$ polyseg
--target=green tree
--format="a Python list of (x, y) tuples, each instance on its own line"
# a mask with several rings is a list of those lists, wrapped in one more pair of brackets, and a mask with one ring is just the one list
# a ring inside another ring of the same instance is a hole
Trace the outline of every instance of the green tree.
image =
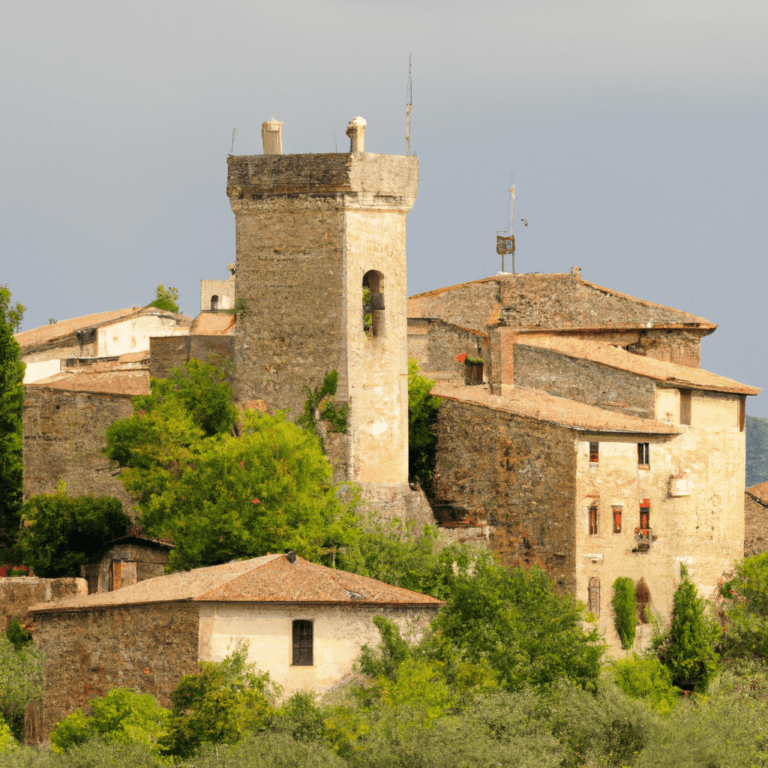
[(12, 559), (11, 550), (18, 534), (22, 501), (22, 484), (23, 478), (22, 445), (23, 431), (22, 414), (24, 398), (23, 379), (26, 365), (20, 360), (20, 347), (13, 335), (20, 327), (25, 309), (22, 305), (11, 301), (11, 293), (5, 284), (0, 289), (0, 563)]
[(686, 566), (682, 563), (680, 567), (681, 580), (674, 594), (672, 620), (669, 632), (654, 641), (657, 654), (662, 663), (670, 669), (673, 684), (684, 690), (705, 691), (718, 669), (719, 656), (715, 648), (720, 638), (720, 628), (715, 618), (706, 613), (704, 600), (698, 597), (695, 585), (691, 582)]
[(428, 485), (434, 472), (437, 438), (432, 429), (441, 401), (429, 394), (436, 381), (427, 378), (422, 374), (417, 361), (413, 358), (408, 358), (409, 431), (409, 475), (411, 480)]
[(612, 605), (614, 612), (614, 622), (616, 630), (621, 640), (623, 649), (631, 648), (634, 642), (637, 623), (635, 589), (633, 580), (626, 577), (618, 577), (613, 584), (613, 592)]
[(768, 551), (737, 563), (735, 577), (724, 586), (722, 592), (726, 598), (725, 609), (727, 623), (722, 645), (724, 655), (729, 658), (768, 659)]
[(20, 740), (24, 734), (24, 714), (28, 704), (39, 699), (42, 693), (44, 661), (42, 652), (32, 644), (26, 644), (17, 650), (15, 646), (4, 634), (0, 634), (0, 720), (4, 720), (10, 727), (16, 739)]
[(119, 477), (128, 491), (136, 495), (144, 529), (151, 534), (171, 538), (176, 546), (169, 559), (169, 569), (174, 570), (217, 564), (238, 557), (253, 557), (290, 548), (308, 559), (319, 560), (325, 551), (346, 544), (356, 533), (355, 499), (336, 490), (331, 481), (331, 469), (316, 437), (288, 422), (282, 412), (273, 417), (256, 412), (244, 412), (233, 430), (236, 411), (229, 404), (230, 389), (212, 364), (192, 361), (184, 369), (197, 383), (189, 392), (183, 372), (166, 381), (152, 380), (152, 395), (134, 399), (134, 416), (114, 423), (107, 431), (107, 455), (124, 467)]
[(583, 627), (583, 608), (570, 596), (558, 594), (549, 576), (538, 565), (528, 570), (504, 567), (487, 554), (475, 562), (471, 573), (458, 574), (451, 587), (446, 606), (438, 614), (432, 624), (432, 636), (426, 644), (428, 654), (443, 661), (449, 667), (461, 662), (488, 667), (496, 674), (502, 686), (511, 692), (529, 685), (542, 689), (563, 678), (589, 690), (595, 689), (600, 672), (600, 662), (604, 649), (596, 629), (585, 631)]
[(17, 548), (27, 565), (32, 566), (38, 576), (50, 578), (65, 577), (79, 577), (81, 565), (96, 562), (100, 559), (111, 541), (125, 534), (130, 521), (119, 500), (112, 497), (99, 497), (92, 495), (73, 497), (67, 495), (65, 487), (62, 483), (55, 494), (41, 494), (31, 497), (23, 506), (22, 513), (25, 524), (20, 531)]
[(169, 710), (162, 708), (151, 694), (144, 694), (125, 688), (113, 688), (105, 696), (92, 698), (87, 704), (92, 713), (88, 716), (79, 708), (59, 722), (51, 734), (50, 738), (53, 750), (60, 753), (95, 739), (107, 744), (113, 743), (124, 744), (140, 743), (146, 745), (156, 754), (160, 753), (160, 740), (167, 734), (167, 724), (170, 714)]
[(240, 646), (221, 662), (199, 662), (199, 673), (183, 676), (176, 688), (171, 694), (172, 710), (169, 722), (169, 734), (166, 740), (169, 751), (175, 756), (188, 757), (198, 751), (204, 743), (233, 744), (247, 731), (262, 730), (270, 724), (274, 714), (275, 687), (270, 683), (268, 673), (258, 673), (254, 666), (247, 662), (247, 646)]
[(349, 403), (338, 404), (332, 400), (337, 390), (338, 372), (334, 370), (324, 376), (323, 383), (313, 389), (304, 385), (303, 389), (306, 399), (303, 414), (295, 420), (296, 425), (320, 437), (318, 426), (320, 422), (325, 421), (329, 426), (329, 431), (346, 433)]
[(146, 307), (155, 307), (164, 310), (177, 313), (180, 311), (178, 304), (179, 292), (177, 288), (168, 286), (167, 290), (163, 284), (158, 284), (156, 291), (156, 298)]
[(663, 715), (669, 714), (678, 703), (681, 691), (672, 684), (671, 672), (655, 657), (645, 658), (634, 654), (624, 659), (619, 659), (615, 661), (610, 669), (610, 676), (613, 681), (624, 693), (633, 698), (646, 701), (654, 710)]
[(5, 634), (8, 640), (13, 644), (17, 651), (22, 649), (27, 644), (31, 642), (32, 638), (28, 631), (22, 626), (18, 620), (14, 619), (9, 622)]

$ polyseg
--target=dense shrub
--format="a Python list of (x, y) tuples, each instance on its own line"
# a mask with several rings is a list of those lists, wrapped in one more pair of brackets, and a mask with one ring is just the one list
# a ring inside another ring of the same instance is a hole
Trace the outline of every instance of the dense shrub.
[(672, 684), (671, 672), (655, 657), (643, 658), (634, 654), (630, 657), (615, 661), (610, 670), (610, 677), (613, 681), (624, 693), (633, 698), (644, 700), (656, 711), (660, 714), (669, 714), (679, 701), (681, 691)]
[(634, 643), (637, 622), (636, 609), (636, 603), (634, 582), (631, 578), (619, 577), (613, 582), (613, 592), (612, 605), (614, 613), (614, 622), (616, 630), (621, 640), (623, 649), (630, 649)]

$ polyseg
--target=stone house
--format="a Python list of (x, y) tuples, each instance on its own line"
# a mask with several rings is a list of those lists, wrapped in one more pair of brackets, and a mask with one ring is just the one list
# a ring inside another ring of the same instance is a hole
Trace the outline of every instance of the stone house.
[(183, 336), (190, 332), (191, 319), (182, 314), (178, 314), (151, 307), (133, 307), (69, 319), (15, 334), (15, 338), (21, 347), (21, 359), (27, 364), (24, 383), (30, 383), (52, 376), (81, 359), (85, 359), (89, 362), (115, 360), (123, 354), (148, 351), (150, 337)]
[[(648, 638), (651, 607), (667, 620), (683, 561), (702, 595), (714, 595), (720, 579), (744, 553), (745, 398), (761, 391), (698, 368), (700, 338), (715, 329), (708, 321), (583, 283), (577, 271), (571, 275), (505, 275), (415, 297), (410, 308), (422, 325), (428, 321), (427, 344), (419, 340), (414, 351), (427, 350), (425, 368), (433, 362), (430, 335), (447, 337), (445, 326), (481, 322), (488, 336), (484, 385), (467, 386), (450, 365), (431, 392), (443, 399), (436, 427), (438, 442), (433, 507), (439, 523), (465, 539), (480, 538), (509, 566), (541, 565), (589, 607), (613, 648), (620, 647), (610, 610), (611, 586), (619, 575), (635, 580), (641, 644)], [(455, 352), (467, 349), (457, 337)], [(438, 314), (438, 325), (423, 315)]]
[(39, 743), (47, 738), (54, 724), (96, 695), (104, 695), (111, 687), (124, 686), (154, 695), (163, 706), (170, 706), (169, 696), (182, 675), (197, 672), (199, 660), (220, 661), (241, 642), (248, 642), (248, 658), (282, 687), (286, 696), (303, 689), (323, 693), (348, 678), (362, 646), (380, 641), (372, 617), (382, 614), (396, 622), (406, 637), (417, 640), (443, 603), (434, 598), (306, 561), (292, 553), (263, 557), (149, 579), (116, 591), (91, 594), (33, 606), (35, 641), (46, 654), (44, 693), (38, 710), (28, 713), (27, 740)]

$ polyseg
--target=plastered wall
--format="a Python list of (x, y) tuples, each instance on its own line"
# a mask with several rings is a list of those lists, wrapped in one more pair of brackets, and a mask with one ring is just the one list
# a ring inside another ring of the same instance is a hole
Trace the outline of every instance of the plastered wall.
[[(199, 650), (201, 660), (219, 661), (232, 651), (238, 641), (243, 640), (249, 644), (249, 661), (256, 664), (262, 671), (268, 671), (272, 680), (282, 686), (284, 697), (300, 690), (312, 690), (322, 694), (350, 674), (363, 644), (374, 646), (380, 641), (380, 634), (371, 620), (378, 614), (394, 621), (399, 626), (404, 637), (414, 642), (418, 640), (437, 611), (433, 608), (357, 607), (341, 606), (275, 606), (248, 604), (220, 604), (201, 604)], [(313, 638), (314, 664), (310, 666), (292, 666), (292, 623), (295, 619), (313, 621)]]
[[(591, 440), (599, 441), (599, 463), (589, 462), (589, 438), (577, 441), (576, 529), (577, 533), (576, 596), (587, 603), (590, 578), (600, 579), (601, 601), (599, 624), (614, 648), (619, 647), (610, 606), (613, 581), (620, 576), (646, 580), (654, 607), (665, 621), (671, 616), (673, 590), (679, 580), (679, 564), (684, 561), (701, 597), (712, 598), (721, 578), (744, 553), (744, 433), (738, 429), (738, 396), (693, 392), (691, 426), (681, 425), (682, 434), (672, 438), (591, 436)], [(650, 526), (654, 537), (648, 552), (636, 551), (636, 530), (640, 524), (640, 499), (650, 500)], [(658, 419), (679, 422), (679, 394), (677, 390), (659, 390)], [(638, 442), (649, 442), (650, 462), (648, 470), (638, 465)], [(589, 506), (599, 509), (598, 534), (589, 535)], [(622, 531), (614, 534), (612, 522), (612, 506), (622, 506)], [(650, 625), (641, 626), (638, 641), (641, 646), (650, 637)]]

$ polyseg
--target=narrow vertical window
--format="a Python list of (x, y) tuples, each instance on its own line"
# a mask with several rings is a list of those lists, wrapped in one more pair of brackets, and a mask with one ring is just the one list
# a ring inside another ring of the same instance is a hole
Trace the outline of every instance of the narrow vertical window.
[(615, 533), (620, 533), (622, 529), (622, 515), (623, 507), (620, 505), (612, 505), (613, 531)]
[(589, 582), (588, 591), (588, 601), (589, 611), (597, 617), (600, 617), (600, 580), (596, 577), (592, 577)]
[(313, 622), (308, 620), (295, 620), (293, 623), (293, 665), (302, 665), (309, 666), (313, 665)]
[(211, 298), (211, 310), (218, 310), (219, 306), (219, 297), (216, 295), (212, 295)]
[(363, 280), (363, 328), (367, 335), (375, 337), (385, 336), (385, 328), (384, 276), (379, 272), (372, 270), (365, 273)]
[(640, 508), (640, 528), (643, 535), (647, 534), (650, 528), (650, 503), (648, 499), (641, 501)]
[(589, 442), (589, 462), (595, 464), (599, 463), (599, 442)]
[(591, 506), (589, 509), (589, 535), (598, 535), (598, 508), (595, 506)]
[(691, 425), (692, 393), (690, 389), (680, 389), (680, 424), (685, 425)]
[(649, 443), (638, 443), (638, 465), (643, 468), (650, 468), (649, 449)]

